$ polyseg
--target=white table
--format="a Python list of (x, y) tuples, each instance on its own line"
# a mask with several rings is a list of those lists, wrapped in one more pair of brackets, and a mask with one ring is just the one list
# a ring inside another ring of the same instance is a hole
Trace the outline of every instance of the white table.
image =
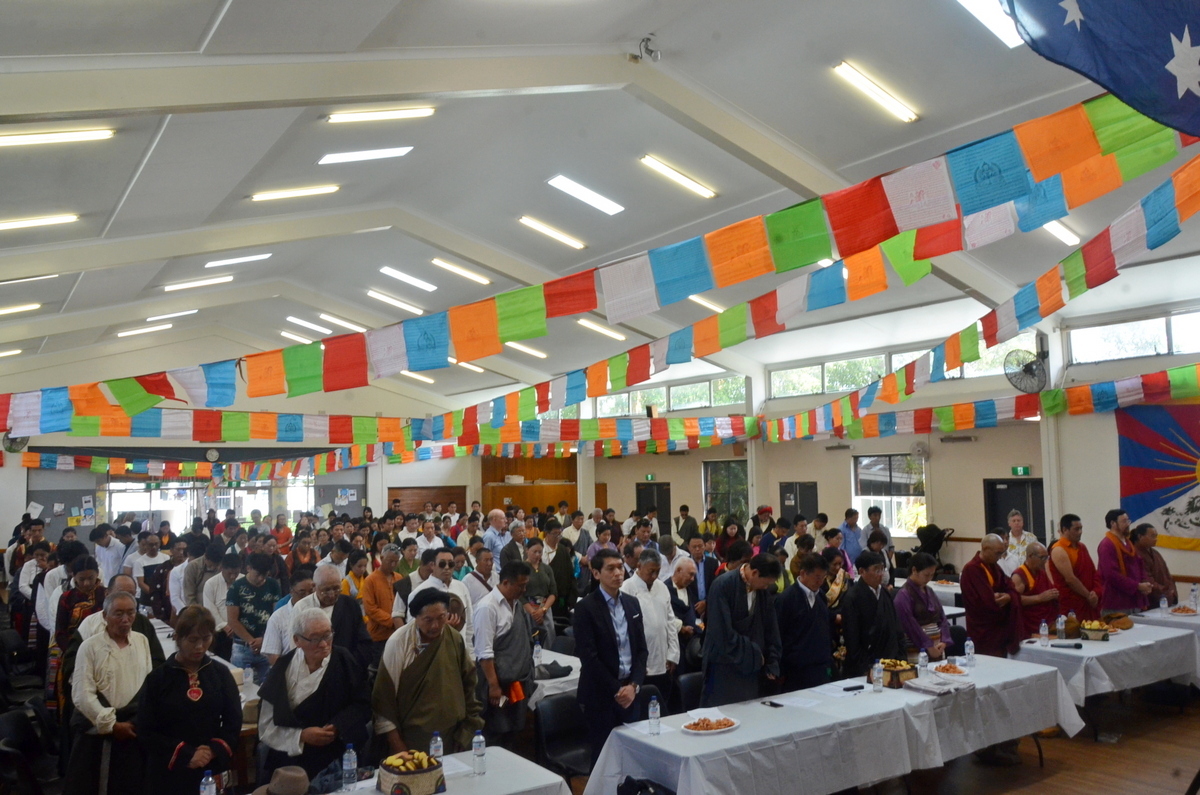
[(961, 599), (961, 586), (957, 583), (949, 585), (944, 585), (931, 582), (927, 587), (935, 593), (942, 604), (947, 607), (955, 607)]
[[(486, 773), (482, 776), (474, 776), (472, 772), (472, 752), (468, 751), (446, 756), (448, 760), (455, 760), (465, 765), (467, 769), (448, 773), (446, 777), (447, 791), (456, 795), (571, 795), (571, 790), (562, 777), (534, 763), (497, 746), (488, 748), (486, 755)], [(375, 791), (376, 783), (374, 778), (358, 783), (356, 790)]]
[(1083, 649), (1041, 647), (1036, 640), (1023, 642), (1014, 659), (1053, 666), (1059, 670), (1076, 705), (1084, 706), (1086, 697), (1141, 686), (1168, 679), (1178, 679), (1184, 682), (1195, 682), (1200, 663), (1200, 638), (1195, 631), (1155, 626), (1144, 623), (1110, 637), (1109, 641), (1082, 641)]
[(948, 621), (952, 624), (956, 624), (965, 617), (965, 608), (952, 606), (943, 605), (943, 611)]
[(543, 665), (553, 661), (572, 669), (567, 676), (555, 679), (537, 680), (537, 687), (528, 700), (528, 706), (530, 710), (535, 710), (542, 699), (552, 695), (576, 692), (581, 673), (581, 660), (576, 657), (554, 652), (546, 648), (542, 653)]
[[(1136, 625), (1146, 625), (1178, 629), (1192, 632), (1200, 636), (1200, 615), (1181, 615), (1168, 613), (1164, 615), (1155, 607), (1143, 613), (1131, 615)], [(1200, 686), (1200, 667), (1190, 683)], [(1200, 657), (1197, 664), (1200, 665)]]

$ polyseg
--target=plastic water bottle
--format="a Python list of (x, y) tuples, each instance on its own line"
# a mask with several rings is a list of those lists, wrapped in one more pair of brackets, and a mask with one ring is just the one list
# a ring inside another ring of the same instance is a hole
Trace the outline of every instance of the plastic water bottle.
[(357, 758), (353, 744), (348, 744), (342, 758), (342, 791), (350, 791), (357, 785)]
[(199, 795), (217, 795), (217, 785), (211, 771), (206, 770), (200, 786)]
[(649, 717), (648, 721), (649, 727), (649, 734), (655, 736), (660, 734), (660, 727), (661, 707), (657, 696), (652, 696), (649, 706)]
[(964, 651), (965, 653), (967, 666), (970, 668), (975, 665), (975, 646), (972, 639), (968, 637), (964, 645)]
[(243, 686), (249, 686), (254, 684), (254, 669), (250, 666), (246, 666), (243, 670)]
[(1164, 594), (1159, 601), (1159, 605), (1160, 615), (1165, 616), (1169, 613), (1169, 605), (1167, 597)]
[(444, 744), (439, 732), (435, 731), (432, 736), (429, 751), (429, 755), (435, 759), (441, 759), (444, 754)]
[(929, 657), (927, 652), (924, 648), (919, 653), (917, 662), (918, 672), (918, 677), (923, 678), (927, 677), (928, 673)]
[(1066, 635), (1066, 617), (1060, 613), (1056, 621), (1056, 635), (1059, 640), (1064, 640)]
[(1044, 647), (1048, 647), (1050, 642), (1049, 633), (1049, 629), (1047, 621), (1043, 619), (1040, 624), (1039, 629), (1040, 646)]
[(542, 665), (543, 649), (541, 642), (535, 642), (533, 649), (533, 663), (535, 667)]
[(472, 755), (473, 773), (477, 776), (486, 774), (486, 746), (485, 739), (481, 730), (477, 730), (472, 741)]
[(1190, 606), (1195, 610), (1200, 610), (1200, 586), (1193, 583), (1190, 594)]
[(882, 692), (883, 688), (883, 681), (884, 669), (881, 660), (876, 660), (872, 669), (873, 691), (877, 693)]

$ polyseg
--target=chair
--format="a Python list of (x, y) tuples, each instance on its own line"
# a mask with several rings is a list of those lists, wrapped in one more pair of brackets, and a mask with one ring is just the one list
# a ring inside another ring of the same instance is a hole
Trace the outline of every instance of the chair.
[(0, 631), (0, 649), (15, 673), (26, 673), (34, 668), (35, 654), (28, 646), (27, 642), (16, 630), (9, 628)]
[(551, 648), (554, 652), (570, 656), (575, 656), (575, 650), (576, 648), (574, 636), (560, 635), (556, 636)]
[(548, 696), (539, 703), (535, 714), (537, 755), (539, 764), (558, 773), (568, 780), (574, 776), (588, 776), (591, 770), (591, 753), (584, 716), (573, 692)]
[(686, 712), (700, 707), (703, 685), (703, 672), (693, 672), (678, 676), (675, 689), (678, 708), (677, 712)]
[(41, 741), (42, 746), (48, 754), (55, 755), (59, 754), (57, 736), (57, 720), (46, 706), (44, 693), (40, 693), (25, 703), (25, 709), (32, 719)]
[(953, 623), (950, 627), (951, 635), (951, 641), (946, 649), (946, 656), (961, 656), (965, 654), (964, 646), (967, 639), (967, 629)]
[(6, 782), (13, 792), (19, 795), (42, 795), (42, 788), (33, 767), (33, 762), (42, 756), (42, 749), (29, 717), (23, 711), (14, 710), (0, 715), (0, 782)]

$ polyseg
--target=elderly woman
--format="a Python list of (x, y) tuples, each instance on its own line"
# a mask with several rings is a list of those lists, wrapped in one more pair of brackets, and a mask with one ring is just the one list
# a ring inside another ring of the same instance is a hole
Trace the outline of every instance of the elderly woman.
[(917, 553), (911, 559), (909, 577), (894, 599), (894, 605), (904, 637), (907, 655), (910, 662), (916, 662), (920, 650), (925, 649), (930, 660), (942, 660), (951, 638), (949, 624), (937, 595), (927, 587), (937, 571), (937, 559), (926, 553)]
[(215, 622), (211, 614), (201, 606), (191, 605), (178, 616), (174, 633), (178, 651), (146, 678), (137, 716), (138, 738), (146, 755), (145, 792), (166, 795), (191, 795), (197, 791), (206, 770), (218, 774), (229, 769), (242, 725), (242, 710), (239, 692), (229, 668), (207, 653), (215, 637)]
[(260, 689), (259, 737), (266, 750), (263, 770), (259, 780), (266, 780), (279, 767), (293, 765), (301, 766), (313, 781), (314, 792), (335, 791), (341, 784), (341, 758), (348, 744), (364, 751), (371, 712), (364, 667), (346, 650), (333, 645), (333, 631), (328, 618), (320, 607), (295, 610), (292, 627), (296, 648), (278, 660)]
[(1161, 598), (1165, 596), (1171, 606), (1178, 604), (1178, 595), (1175, 582), (1161, 554), (1155, 549), (1158, 538), (1158, 532), (1154, 526), (1145, 522), (1132, 529), (1130, 538), (1135, 550), (1143, 562), (1143, 566), (1146, 577), (1152, 583), (1153, 588), (1149, 595), (1149, 605), (1157, 606)]
[(71, 637), (85, 618), (99, 611), (104, 603), (105, 588), (99, 584), (99, 565), (96, 559), (88, 554), (73, 559), (69, 568), (71, 576), (70, 585), (60, 596), (57, 606), (54, 641), (51, 648), (51, 665), (48, 672), (47, 690), (50, 695), (45, 702), (53, 710), (57, 705), (57, 699), (69, 691), (69, 687), (65, 689), (61, 664), (61, 655), (68, 648)]
[(822, 533), (827, 545), (826, 549), (832, 548), (838, 550), (842, 561), (841, 570), (843, 570), (848, 578), (852, 580), (856, 574), (854, 564), (849, 555), (843, 547), (844, 538), (840, 528), (829, 528)]

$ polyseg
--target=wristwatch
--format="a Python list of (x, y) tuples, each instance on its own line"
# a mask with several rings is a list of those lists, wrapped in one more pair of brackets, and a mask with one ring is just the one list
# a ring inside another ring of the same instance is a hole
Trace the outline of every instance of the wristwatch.
[(635, 696), (640, 694), (640, 692), (641, 686), (636, 684), (635, 685)]

